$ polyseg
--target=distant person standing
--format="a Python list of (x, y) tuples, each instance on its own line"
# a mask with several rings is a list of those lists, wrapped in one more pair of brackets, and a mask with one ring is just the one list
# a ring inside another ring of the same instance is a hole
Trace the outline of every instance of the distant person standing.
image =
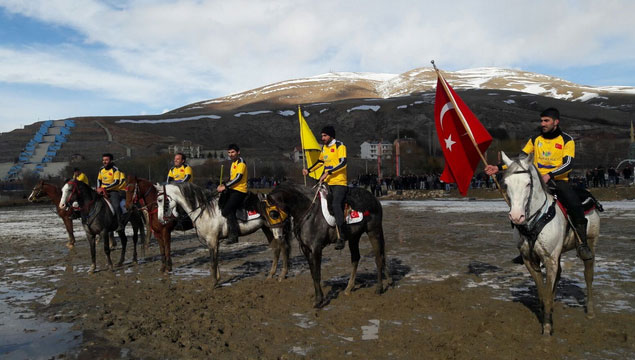
[(627, 165), (622, 171), (622, 174), (626, 183), (627, 187), (631, 185), (631, 179), (633, 175), (633, 169), (631, 165)]
[(233, 143), (228, 146), (227, 154), (232, 161), (230, 168), (230, 174), (229, 181), (219, 185), (216, 190), (219, 192), (227, 192), (227, 197), (222, 210), (222, 215), (227, 218), (228, 226), (228, 237), (226, 243), (231, 244), (238, 242), (238, 238), (240, 234), (240, 230), (236, 216), (236, 210), (242, 205), (248, 190), (247, 180), (248, 176), (248, 171), (246, 163), (240, 155), (240, 147)]
[(167, 183), (171, 183), (192, 182), (193, 178), (193, 173), (192, 169), (186, 162), (186, 156), (182, 153), (177, 153), (174, 157), (174, 166), (170, 170), (167, 176)]
[(84, 182), (87, 185), (89, 185), (89, 181), (87, 177), (79, 168), (75, 167), (73, 171), (73, 179), (76, 180)]
[(336, 251), (344, 248), (347, 230), (344, 215), (344, 203), (348, 189), (347, 184), (347, 158), (346, 147), (342, 142), (335, 139), (335, 129), (331, 126), (325, 126), (321, 132), (321, 139), (323, 143), (322, 150), (317, 162), (308, 169), (304, 168), (302, 172), (304, 176), (317, 169), (323, 166), (324, 168), (322, 176), (320, 178), (320, 182), (326, 182), (333, 195), (333, 211), (336, 222), (338, 238), (335, 247)]

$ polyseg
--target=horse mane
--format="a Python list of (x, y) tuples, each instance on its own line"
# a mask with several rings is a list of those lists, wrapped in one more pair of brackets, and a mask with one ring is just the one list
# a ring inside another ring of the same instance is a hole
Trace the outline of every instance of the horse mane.
[(180, 191), (183, 196), (188, 203), (193, 204), (198, 204), (202, 208), (213, 213), (215, 208), (213, 205), (218, 201), (218, 192), (202, 188), (194, 184), (187, 182), (180, 183), (171, 184), (176, 186)]

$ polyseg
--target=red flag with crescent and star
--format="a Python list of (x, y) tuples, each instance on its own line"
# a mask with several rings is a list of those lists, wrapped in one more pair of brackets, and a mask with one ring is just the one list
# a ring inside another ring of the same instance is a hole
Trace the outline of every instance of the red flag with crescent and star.
[[(438, 77), (436, 92), (434, 116), (438, 138), (442, 148), (446, 163), (440, 179), (446, 183), (456, 183), (461, 194), (466, 195), (475, 170), (481, 158), (469, 135), (470, 132), (482, 154), (492, 142), (492, 137), (485, 128), (462, 100), (442, 77)], [(463, 115), (466, 127), (460, 118), (459, 112)], [(444, 87), (442, 81), (447, 85), (448, 93)], [(457, 111), (454, 104), (458, 107)]]

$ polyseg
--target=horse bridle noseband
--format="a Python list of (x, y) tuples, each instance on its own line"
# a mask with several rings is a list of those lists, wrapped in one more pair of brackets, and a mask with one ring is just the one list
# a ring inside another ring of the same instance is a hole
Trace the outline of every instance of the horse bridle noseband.
[[(529, 174), (530, 182), (530, 192), (528, 198), (527, 204), (525, 206), (525, 214), (529, 214), (531, 202), (533, 196), (533, 192), (534, 184), (533, 177), (530, 169), (524, 169), (520, 163), (517, 164), (524, 170), (514, 172), (509, 175), (520, 174)], [(545, 198), (543, 203), (531, 216), (527, 217), (526, 221), (528, 226), (537, 215), (544, 212), (543, 210), (547, 202), (548, 198), (545, 194)]]

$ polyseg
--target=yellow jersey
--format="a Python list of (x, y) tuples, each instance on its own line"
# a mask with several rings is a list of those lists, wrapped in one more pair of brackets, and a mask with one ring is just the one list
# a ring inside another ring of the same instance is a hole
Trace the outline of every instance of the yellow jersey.
[(192, 169), (188, 164), (183, 164), (178, 167), (172, 167), (169, 172), (167, 182), (193, 182), (193, 174)]
[(89, 185), (89, 182), (87, 177), (82, 171), (80, 174), (76, 176), (74, 174), (73, 179), (84, 182), (87, 185)]
[(225, 185), (226, 187), (240, 192), (247, 193), (247, 181), (248, 171), (247, 166), (241, 156), (236, 161), (232, 162), (230, 169), (230, 179)]
[(571, 172), (573, 160), (575, 156), (575, 144), (573, 138), (569, 135), (561, 131), (559, 127), (550, 133), (546, 134), (541, 134), (530, 138), (522, 150), (526, 154), (534, 154), (533, 162), (541, 175), (543, 175), (551, 173), (553, 179), (567, 181), (569, 172)]
[(317, 162), (309, 169), (310, 172), (324, 165), (324, 172), (329, 174), (325, 181), (328, 185), (334, 185), (347, 186), (347, 163), (346, 146), (341, 142), (334, 139), (328, 144), (322, 146), (322, 150)]
[(125, 190), (127, 181), (123, 172), (113, 165), (109, 170), (104, 167), (100, 168), (98, 176), (97, 186), (104, 188), (108, 191)]

